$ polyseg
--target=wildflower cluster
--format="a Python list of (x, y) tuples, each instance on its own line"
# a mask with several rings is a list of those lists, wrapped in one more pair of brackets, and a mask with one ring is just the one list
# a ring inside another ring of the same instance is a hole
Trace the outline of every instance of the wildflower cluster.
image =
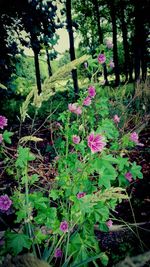
[[(107, 60), (108, 68), (109, 66), (112, 70), (115, 66), (113, 59), (114, 58), (110, 58), (109, 61), (108, 63), (108, 61), (104, 51), (99, 54), (97, 60), (98, 58), (98, 63), (102, 65), (105, 63), (105, 65)], [(107, 39), (105, 43), (106, 45), (106, 46), (105, 50), (109, 50), (113, 49), (113, 44), (111, 40), (109, 39)]]
[[(7, 119), (5, 116), (0, 115), (0, 129), (4, 129), (5, 126), (6, 128), (8, 120)], [(3, 136), (1, 133), (0, 135), (0, 142), (1, 144), (3, 140)]]
[[(107, 231), (111, 230), (113, 223), (110, 210), (115, 210), (117, 203), (124, 199), (129, 198), (124, 193), (124, 187), (138, 178), (142, 178), (141, 167), (131, 162), (127, 156), (122, 157), (122, 151), (135, 145), (140, 145), (138, 134), (134, 132), (124, 135), (120, 129), (122, 122), (122, 117), (119, 116), (119, 112), (115, 111), (114, 116), (109, 114), (109, 102), (107, 98), (103, 98), (100, 94), (97, 87), (92, 84), (87, 87), (87, 92), (81, 93), (81, 96), (77, 102), (68, 104), (68, 110), (61, 114), (55, 124), (55, 128), (60, 132), (55, 148), (56, 152), (52, 164), (56, 174), (55, 178), (51, 179), (49, 183), (44, 182), (45, 190), (41, 187), (41, 180), (37, 173), (30, 175), (28, 166), (35, 158), (28, 147), (20, 146), (17, 151), (17, 159), (15, 163), (16, 176), (19, 188), (15, 189), (13, 194), (10, 198), (5, 194), (0, 197), (0, 212), (6, 213), (12, 206), (16, 213), (16, 222), (21, 224), (22, 232), (17, 234), (10, 232), (7, 237), (10, 250), (12, 254), (23, 252), (24, 248), (32, 251), (32, 246), (39, 249), (40, 246), (44, 247), (44, 257), (46, 254), (50, 264), (56, 264), (58, 260), (63, 266), (65, 258), (70, 263), (74, 262), (78, 264), (79, 254), (81, 263), (89, 257), (90, 258), (96, 254), (105, 256), (105, 264), (108, 259), (107, 254), (101, 253), (98, 242), (94, 235), (94, 230), (95, 224), (99, 224), (99, 229)], [(18, 245), (18, 236), (21, 236), (20, 248), (15, 251), (14, 241), (11, 236), (15, 236)], [(7, 119), (0, 115), (0, 129), (3, 129), (7, 124)], [(106, 61), (106, 55), (101, 53), (98, 57), (98, 62), (103, 65)], [(113, 44), (109, 41), (106, 42), (107, 49), (113, 49)], [(86, 250), (86, 257), (82, 257), (82, 255)], [(114, 67), (112, 60), (111, 63), (110, 67)], [(87, 63), (84, 67), (88, 67)]]

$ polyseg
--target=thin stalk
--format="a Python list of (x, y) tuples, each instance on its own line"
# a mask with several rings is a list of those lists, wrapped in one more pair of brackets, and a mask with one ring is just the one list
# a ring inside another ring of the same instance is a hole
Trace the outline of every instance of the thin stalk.
[(53, 258), (54, 253), (57, 248), (58, 248), (64, 237), (65, 233), (60, 237), (60, 238), (58, 242), (51, 255), (48, 261), (49, 264)]
[(70, 117), (70, 113), (68, 113), (68, 115), (66, 127), (66, 160), (68, 156), (69, 144), (68, 132), (69, 128)]

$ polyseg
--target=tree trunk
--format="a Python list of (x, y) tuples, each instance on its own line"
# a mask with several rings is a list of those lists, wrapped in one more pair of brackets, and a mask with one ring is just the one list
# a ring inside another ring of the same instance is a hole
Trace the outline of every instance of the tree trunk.
[[(97, 23), (98, 35), (99, 39), (99, 43), (102, 44), (103, 44), (103, 33), (101, 28), (100, 19), (99, 5), (97, 0), (93, 0), (94, 11), (95, 19)], [(109, 85), (108, 78), (107, 67), (105, 63), (103, 65), (103, 71), (104, 75), (105, 85)]]
[(135, 22), (135, 81), (139, 81), (140, 79), (140, 70), (142, 70), (142, 80), (144, 80), (146, 79), (147, 71), (147, 53), (146, 40), (147, 36), (145, 24), (146, 15), (147, 7), (144, 8), (143, 6), (143, 2), (141, 0), (138, 0), (134, 1)]
[(100, 44), (103, 44), (103, 35), (100, 23), (100, 17), (99, 8), (98, 1), (97, 0), (93, 0), (92, 2), (94, 7), (95, 19), (97, 23), (98, 32), (99, 40)]
[(139, 0), (135, 0), (137, 1), (134, 1), (134, 6), (135, 22), (135, 37), (134, 41), (135, 53), (135, 67), (134, 65), (135, 71), (135, 80), (136, 82), (140, 80), (140, 75), (141, 59), (141, 46), (142, 30), (142, 22), (141, 15), (140, 4)]
[[(75, 54), (74, 41), (73, 30), (72, 23), (71, 6), (71, 0), (66, 0), (66, 10), (67, 24), (67, 28), (69, 36), (70, 48), (70, 57), (71, 61), (75, 60)], [(79, 90), (78, 89), (77, 71), (77, 70), (78, 69), (73, 69), (72, 72), (72, 77), (74, 86), (74, 90), (76, 96), (77, 95)]]
[(38, 53), (35, 49), (33, 52), (34, 52), (34, 59), (35, 65), (36, 79), (38, 91), (38, 94), (40, 94), (42, 90), (41, 89), (41, 80), (40, 71), (39, 62)]
[(129, 60), (130, 62), (129, 53), (129, 47), (128, 40), (127, 29), (127, 25), (125, 21), (125, 9), (124, 2), (121, 0), (120, 3), (120, 9), (121, 7), (120, 12), (121, 10), (120, 15), (121, 24), (122, 32), (123, 41), (124, 53), (124, 65), (125, 75), (126, 77), (125, 82), (129, 81), (128, 80), (129, 70), (129, 64), (130, 66)]
[(47, 64), (48, 68), (48, 74), (50, 78), (52, 75), (52, 70), (50, 62), (50, 58), (48, 50), (48, 48), (46, 48)]
[(116, 12), (114, 2), (114, 0), (112, 0), (108, 3), (110, 3), (110, 13), (112, 22), (113, 38), (113, 53), (115, 68), (114, 68), (116, 80), (115, 78), (115, 86), (118, 86), (120, 82), (119, 67), (118, 63), (118, 59), (117, 42), (117, 31), (116, 16)]

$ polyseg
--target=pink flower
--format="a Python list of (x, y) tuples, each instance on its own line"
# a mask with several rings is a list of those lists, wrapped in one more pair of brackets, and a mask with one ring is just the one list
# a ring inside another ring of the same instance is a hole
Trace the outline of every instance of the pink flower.
[(113, 68), (115, 67), (113, 60), (111, 60), (109, 64), (110, 67)]
[(135, 132), (134, 132), (130, 134), (130, 137), (131, 141), (135, 142), (136, 144), (139, 143), (139, 138), (137, 133)]
[(3, 139), (3, 135), (1, 133), (0, 135), (0, 143), (2, 143)]
[(101, 64), (103, 64), (106, 60), (106, 56), (103, 54), (99, 54), (98, 58), (98, 62)]
[(5, 211), (7, 211), (10, 207), (12, 204), (12, 202), (7, 195), (4, 195), (0, 197), (0, 210)]
[(78, 200), (79, 199), (82, 198), (87, 194), (84, 192), (79, 192), (77, 195)]
[(69, 104), (68, 107), (69, 111), (74, 113), (78, 115), (79, 115), (83, 112), (82, 111), (81, 107), (76, 107), (78, 106), (74, 103), (75, 104)]
[(130, 182), (132, 182), (132, 174), (129, 172), (128, 171), (125, 175), (125, 178)]
[(116, 124), (120, 122), (120, 117), (117, 116), (119, 115), (114, 115), (113, 119)]
[(88, 145), (90, 148), (92, 153), (94, 153), (102, 151), (104, 147), (106, 144), (103, 140), (103, 137), (100, 135), (99, 134), (95, 135), (93, 134), (95, 133), (91, 133), (88, 137)]
[(80, 142), (80, 137), (76, 135), (73, 135), (72, 140), (74, 144), (79, 144)]
[(54, 256), (56, 258), (61, 258), (63, 254), (61, 249), (59, 248), (58, 247), (55, 251)]
[(82, 114), (82, 110), (80, 106), (79, 107), (78, 106), (74, 112), (75, 114), (80, 115)]
[(106, 223), (106, 224), (108, 227), (108, 228), (112, 227), (113, 223), (112, 220), (108, 220)]
[(75, 112), (77, 108), (76, 104), (74, 103), (75, 104), (70, 104), (69, 103), (68, 108), (70, 112)]
[(67, 221), (62, 221), (60, 225), (60, 230), (63, 232), (67, 232), (68, 230), (68, 225)]
[(96, 91), (94, 86), (89, 86), (88, 91), (88, 93), (89, 97), (94, 98), (96, 94)]
[(6, 117), (2, 116), (0, 116), (0, 129), (3, 129), (6, 125), (7, 127), (7, 121), (8, 121)]
[(109, 40), (107, 40), (106, 43), (106, 45), (108, 49), (112, 49), (113, 47), (113, 43)]
[(140, 146), (144, 146), (145, 145), (139, 142), (139, 137), (137, 133), (135, 132), (134, 132), (130, 134), (130, 140), (134, 142), (138, 145)]
[(90, 97), (86, 97), (83, 102), (83, 105), (88, 106), (92, 105), (91, 104), (91, 98)]

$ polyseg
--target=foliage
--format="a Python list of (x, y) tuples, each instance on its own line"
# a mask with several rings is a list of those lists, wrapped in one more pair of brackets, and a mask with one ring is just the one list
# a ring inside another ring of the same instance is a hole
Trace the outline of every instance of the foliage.
[[(20, 225), (20, 229), (16, 234), (12, 230), (7, 232), (5, 236), (6, 240), (5, 249), (9, 248), (13, 256), (27, 249), (34, 252), (40, 249), (41, 257), (53, 266), (56, 258), (58, 263), (68, 266), (88, 266), (89, 261), (95, 264), (102, 264), (107, 267), (108, 261), (108, 257), (107, 252), (102, 252), (94, 233), (94, 227), (96, 223), (101, 231), (108, 231), (110, 227), (106, 224), (111, 218), (111, 212), (122, 199), (128, 199), (125, 188), (129, 185), (129, 180), (125, 177), (128, 172), (134, 181), (138, 178), (142, 179), (141, 167), (134, 162), (130, 162), (126, 152), (124, 156), (124, 151), (129, 151), (136, 145), (130, 138), (130, 133), (121, 131), (121, 122), (116, 123), (110, 113), (111, 106), (109, 100), (106, 96), (99, 97), (100, 89), (97, 84), (96, 89), (92, 87), (94, 94), (89, 90), (79, 92), (80, 96), (76, 103), (68, 105), (69, 109), (59, 113), (57, 117), (57, 123), (59, 123), (59, 133), (55, 138), (55, 150), (57, 157), (53, 162), (53, 166), (57, 171), (57, 175), (51, 184), (50, 189), (42, 188), (37, 189), (40, 182), (40, 176), (35, 172), (30, 173), (30, 166), (35, 161), (36, 157), (26, 145), (28, 141), (36, 142), (41, 140), (33, 135), (22, 137), (20, 141), (24, 146), (18, 146), (17, 153), (17, 158), (13, 167), (16, 181), (18, 185), (14, 190), (11, 198), (16, 216), (16, 223)], [(58, 71), (59, 75), (66, 73), (70, 70), (70, 65)], [(4, 134), (3, 142), (7, 142), (11, 135), (5, 129)], [(97, 150), (92, 150), (93, 143), (90, 143), (90, 138), (94, 132), (95, 140), (94, 148), (98, 146)], [(62, 263), (60, 263), (56, 253), (58, 249), (61, 250)], [(91, 97), (88, 105), (84, 105), (86, 97)], [(82, 62), (84, 57), (75, 63)], [(75, 135), (79, 139), (74, 139)], [(1, 149), (6, 149), (3, 145)], [(55, 77), (50, 79), (54, 81)], [(98, 147), (102, 144), (102, 148)], [(63, 223), (65, 228), (62, 228)]]

